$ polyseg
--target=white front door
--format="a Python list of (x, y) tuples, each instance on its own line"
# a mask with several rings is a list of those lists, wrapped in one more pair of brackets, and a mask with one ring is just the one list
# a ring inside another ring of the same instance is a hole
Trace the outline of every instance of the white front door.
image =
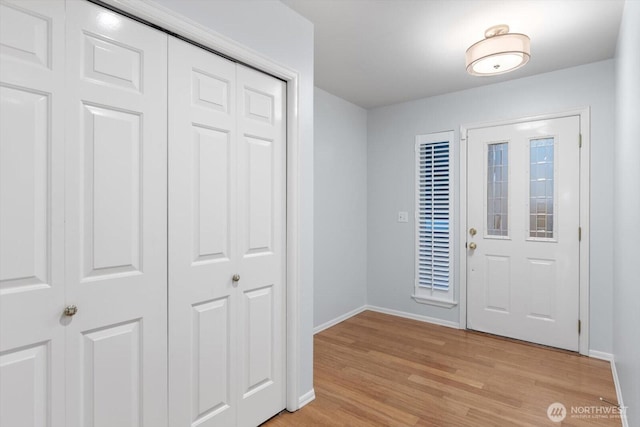
[(169, 38), (169, 348), (170, 426), (256, 426), (285, 407), (284, 386), (285, 183), (284, 82), (239, 65), (177, 39)]
[(0, 426), (64, 426), (64, 327), (60, 322), (65, 302), (64, 257), (64, 104), (61, 100), (64, 95), (64, 1), (2, 1), (0, 5), (0, 330)]
[(66, 216), (66, 301), (78, 307), (77, 315), (66, 319), (67, 405), (67, 427), (166, 426), (167, 378), (167, 332), (166, 198), (167, 36), (163, 33), (85, 1), (67, 1), (67, 53)]
[(468, 301), (467, 326), (472, 329), (575, 351), (579, 349), (579, 205), (580, 181), (579, 116), (559, 118), (469, 130), (467, 137), (467, 168), (468, 173), (467, 196), (467, 297)]

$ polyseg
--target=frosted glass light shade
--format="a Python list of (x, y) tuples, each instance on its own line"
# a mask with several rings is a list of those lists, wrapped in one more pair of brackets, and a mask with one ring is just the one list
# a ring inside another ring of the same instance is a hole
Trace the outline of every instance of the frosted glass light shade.
[(466, 68), (469, 74), (480, 76), (496, 75), (512, 71), (523, 66), (529, 61), (530, 55), (530, 41), (529, 37), (523, 34), (511, 33), (506, 33), (489, 37), (476, 43), (467, 49), (466, 54)]

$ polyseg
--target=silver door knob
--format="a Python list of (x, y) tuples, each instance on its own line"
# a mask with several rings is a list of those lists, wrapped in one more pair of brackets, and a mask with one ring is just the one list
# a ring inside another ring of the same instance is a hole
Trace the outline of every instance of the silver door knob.
[(477, 247), (476, 243), (472, 242), (470, 243), (469, 243), (468, 247), (470, 248), (468, 249), (475, 250)]
[(64, 310), (64, 315), (70, 317), (75, 315), (76, 314), (78, 310), (77, 306), (73, 305), (68, 305)]
[(238, 282), (240, 280), (240, 276), (238, 274), (234, 274), (232, 278), (233, 283), (234, 282)]

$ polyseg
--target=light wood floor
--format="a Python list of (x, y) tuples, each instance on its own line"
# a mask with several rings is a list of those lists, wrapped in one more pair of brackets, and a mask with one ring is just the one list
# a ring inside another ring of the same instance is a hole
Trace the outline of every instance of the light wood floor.
[[(297, 426), (519, 426), (622, 425), (619, 418), (577, 418), (571, 415), (571, 406), (609, 406), (599, 401), (600, 396), (612, 402), (617, 401), (609, 363), (567, 352), (479, 333), (453, 329), (368, 311), (354, 317), (316, 335), (314, 339), (315, 400), (295, 413), (282, 413), (263, 425), (268, 427)], [(562, 402), (570, 413), (561, 424), (551, 422), (547, 416), (547, 407), (554, 402)]]

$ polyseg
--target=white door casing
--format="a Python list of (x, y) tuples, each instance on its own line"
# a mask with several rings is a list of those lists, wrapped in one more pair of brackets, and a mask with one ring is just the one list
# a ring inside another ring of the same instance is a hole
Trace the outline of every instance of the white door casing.
[(13, 1), (0, 3), (0, 298), (0, 426), (62, 426), (64, 422), (64, 328), (61, 317), (65, 302), (64, 277), (64, 107), (62, 100), (64, 92), (64, 1)]
[[(467, 250), (467, 324), (469, 328), (567, 349), (578, 351), (580, 247), (578, 237), (580, 221), (580, 151), (579, 144), (580, 120), (578, 116), (567, 117), (468, 130), (467, 143), (467, 218), (466, 240), (478, 248)], [(501, 180), (501, 167), (491, 169), (488, 159), (491, 150), (508, 153), (507, 172)], [(499, 190), (489, 188), (487, 175), (491, 171), (489, 182), (502, 182)], [(545, 158), (535, 157), (537, 152), (546, 152)], [(548, 222), (548, 234), (536, 231), (544, 229)], [(468, 232), (471, 228), (478, 230), (474, 237)], [(534, 147), (546, 144), (550, 147)]]
[(67, 426), (86, 427), (140, 426), (159, 427), (167, 425), (166, 413), (167, 391), (166, 371), (167, 349), (166, 203), (167, 35), (88, 2), (68, 1), (67, 8), (66, 185), (66, 301), (78, 307), (78, 313), (68, 320), (66, 328), (66, 392)]
[[(170, 424), (202, 426), (257, 425), (284, 407), (284, 340), (285, 184), (284, 83), (171, 37), (169, 44), (170, 109), (169, 134), (169, 344)], [(237, 273), (239, 281), (231, 280)]]

